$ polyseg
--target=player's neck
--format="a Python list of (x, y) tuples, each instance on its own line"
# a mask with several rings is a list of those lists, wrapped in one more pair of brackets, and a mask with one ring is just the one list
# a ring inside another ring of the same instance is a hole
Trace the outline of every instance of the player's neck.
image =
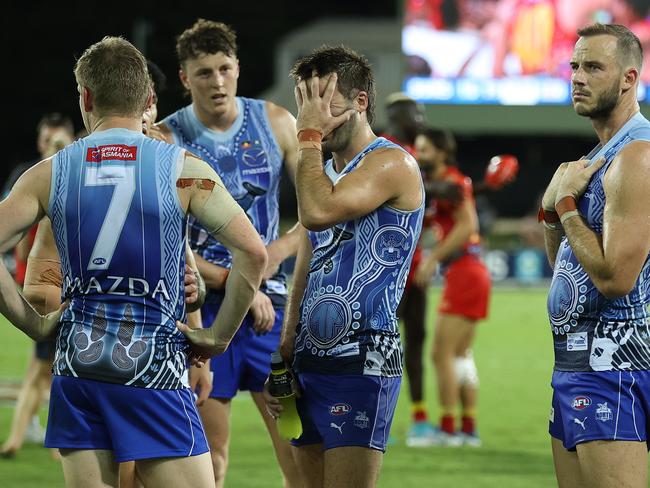
[(598, 136), (601, 145), (606, 144), (621, 128), (628, 121), (640, 110), (638, 103), (635, 98), (631, 102), (623, 101), (605, 118), (592, 119), (592, 124)]
[(349, 162), (353, 159), (366, 147), (377, 138), (368, 124), (364, 124), (360, 128), (353, 136), (350, 142), (345, 149), (333, 153), (333, 158), (337, 172), (341, 172)]
[(226, 132), (235, 122), (239, 113), (239, 110), (237, 102), (235, 98), (233, 98), (227, 109), (222, 112), (217, 114), (204, 111), (198, 104), (194, 104), (194, 112), (199, 121), (207, 128), (220, 132)]
[(117, 128), (127, 129), (138, 132), (142, 132), (142, 122), (141, 118), (113, 116), (104, 116), (106, 117), (101, 117), (91, 120), (91, 126), (89, 131), (90, 133)]

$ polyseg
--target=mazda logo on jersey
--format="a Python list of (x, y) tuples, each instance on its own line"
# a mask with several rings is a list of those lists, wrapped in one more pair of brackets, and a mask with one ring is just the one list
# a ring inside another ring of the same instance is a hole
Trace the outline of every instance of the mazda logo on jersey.
[(160, 297), (170, 301), (170, 295), (168, 287), (164, 279), (162, 278), (155, 282), (149, 282), (142, 278), (118, 276), (107, 276), (99, 280), (93, 276), (89, 277), (87, 281), (82, 281), (78, 276), (73, 279), (66, 275), (63, 284), (64, 296), (69, 297), (84, 295), (96, 295), (101, 294), (137, 297), (149, 296), (153, 299)]
[(344, 415), (349, 413), (351, 410), (351, 406), (345, 403), (338, 403), (331, 406), (330, 407), (330, 414), (336, 416)]
[(585, 396), (578, 396), (573, 399), (572, 404), (572, 408), (578, 410), (582, 410), (588, 407), (592, 404), (592, 402), (590, 398)]

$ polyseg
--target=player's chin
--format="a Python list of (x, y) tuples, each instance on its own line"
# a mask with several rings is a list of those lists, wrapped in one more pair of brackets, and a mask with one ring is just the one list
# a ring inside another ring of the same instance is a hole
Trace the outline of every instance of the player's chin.
[(579, 115), (584, 116), (589, 116), (591, 113), (591, 109), (588, 105), (588, 104), (583, 101), (574, 99), (573, 102), (574, 111)]

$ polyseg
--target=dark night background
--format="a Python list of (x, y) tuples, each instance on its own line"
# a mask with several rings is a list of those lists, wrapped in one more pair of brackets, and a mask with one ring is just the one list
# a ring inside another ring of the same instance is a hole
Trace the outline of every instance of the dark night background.
[[(199, 17), (222, 21), (234, 27), (238, 34), (240, 65), (239, 94), (254, 97), (273, 84), (274, 49), (282, 36), (321, 17), (399, 17), (402, 3), (398, 0), (330, 0), (326, 2), (277, 1), (188, 1), (182, 2), (145, 0), (129, 2), (70, 1), (66, 2), (17, 2), (3, 7), (1, 24), (4, 50), (4, 73), (3, 161), (0, 171), (0, 183), (17, 163), (38, 158), (35, 146), (35, 127), (43, 112), (59, 111), (72, 117), (77, 130), (82, 128), (75, 82), (72, 71), (76, 57), (87, 47), (107, 35), (121, 35), (134, 42), (136, 26), (145, 23), (150, 26), (145, 45), (138, 45), (148, 57), (158, 64), (168, 77), (168, 86), (159, 103), (159, 119), (187, 103), (177, 77), (177, 65), (174, 52), (175, 37)], [(589, 151), (596, 139), (570, 136), (538, 137), (533, 134), (508, 137), (477, 134), (459, 137), (459, 158), (461, 169), (476, 179), (480, 178), (490, 156), (501, 153), (513, 153), (519, 157), (522, 167), (518, 183), (489, 198), (503, 216), (520, 216), (533, 210), (538, 195), (549, 180), (559, 161), (576, 158)]]

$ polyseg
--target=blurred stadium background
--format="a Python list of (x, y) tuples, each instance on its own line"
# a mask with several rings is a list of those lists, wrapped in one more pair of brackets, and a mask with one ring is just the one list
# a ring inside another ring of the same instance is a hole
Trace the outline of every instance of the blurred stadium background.
[[(175, 36), (201, 16), (233, 25), (238, 34), (240, 66), (239, 95), (269, 99), (295, 111), (288, 70), (295, 59), (322, 44), (345, 44), (366, 55), (374, 66), (378, 86), (377, 131), (385, 124), (383, 101), (389, 93), (402, 90), (425, 104), (427, 124), (452, 130), (458, 140), (460, 170), (479, 181), (491, 156), (508, 152), (520, 159), (518, 181), (499, 192), (486, 195), (479, 202), (488, 265), (496, 285), (489, 320), (480, 326), (475, 354), (482, 380), (479, 423), (484, 443), (483, 449), (407, 449), (403, 441), (409, 420), (407, 394), (404, 388), (394, 426), (397, 443), (389, 448), (379, 486), (542, 487), (555, 485), (547, 431), (553, 347), (545, 316), (545, 288), (550, 276), (535, 215), (541, 193), (559, 163), (585, 155), (597, 142), (588, 121), (575, 115), (569, 104), (566, 47), (574, 28), (597, 20), (623, 22), (645, 31), (650, 0), (373, 0), (332, 0), (320, 3), (279, 0), (273, 2), (175, 1), (87, 2), (13, 2), (3, 7), (2, 24), (6, 81), (3, 126), (4, 165), (0, 166), (0, 182), (19, 164), (36, 159), (35, 126), (45, 112), (60, 112), (73, 118), (77, 131), (82, 127), (72, 69), (75, 60), (87, 46), (108, 34), (127, 37), (165, 72), (169, 83), (158, 104), (161, 118), (188, 102), (176, 75)], [(272, 459), (269, 442), (251, 402), (237, 401), (233, 410), (234, 428), (228, 486), (241, 487), (279, 486), (280, 474)], [(28, 340), (3, 320), (0, 325), (0, 440), (6, 436), (15, 392), (32, 351)], [(14, 461), (0, 460), (0, 487), (62, 486), (61, 469), (41, 447), (27, 446)], [(283, 187), (281, 214), (290, 224), (296, 213), (291, 187)], [(428, 404), (435, 414), (434, 378), (428, 369)], [(539, 22), (520, 24), (536, 12), (525, 10), (536, 5)], [(433, 318), (438, 290), (434, 288), (428, 314)], [(525, 33), (538, 33), (533, 44)], [(551, 58), (555, 64), (538, 66)]]

